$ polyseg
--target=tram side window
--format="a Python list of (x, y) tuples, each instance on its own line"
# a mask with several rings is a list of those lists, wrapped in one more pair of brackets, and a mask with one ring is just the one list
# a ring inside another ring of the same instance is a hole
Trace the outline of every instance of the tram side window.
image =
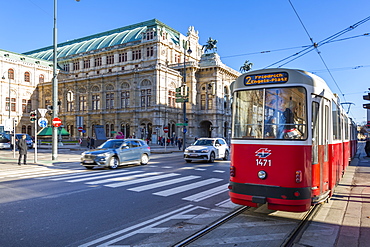
[(334, 102), (332, 102), (332, 110), (333, 128), (333, 139), (336, 140), (340, 140), (341, 138), (341, 120), (340, 109), (338, 105)]
[(234, 138), (245, 138), (250, 139), (254, 138), (265, 139), (305, 139), (307, 135), (306, 126), (306, 90), (302, 87), (291, 87), (289, 88), (279, 88), (239, 91), (234, 94), (233, 123), (233, 130), (232, 134)]

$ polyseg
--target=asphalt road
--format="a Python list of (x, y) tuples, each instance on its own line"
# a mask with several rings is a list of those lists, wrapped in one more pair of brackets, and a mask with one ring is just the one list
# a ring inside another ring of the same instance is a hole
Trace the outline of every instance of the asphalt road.
[[(65, 246), (136, 245), (171, 228), (180, 228), (184, 221), (205, 213), (210, 210), (215, 210), (223, 214), (230, 209), (220, 209), (219, 206), (228, 203), (227, 187), (229, 176), (229, 161), (217, 161), (211, 164), (207, 163), (186, 163), (182, 158), (182, 153), (158, 154), (153, 154), (148, 165), (144, 166), (137, 165), (120, 168), (116, 170), (102, 169), (87, 170), (78, 164), (80, 151), (70, 152), (59, 154), (62, 162), (52, 164), (45, 162), (38, 165), (17, 166), (8, 159), (0, 159), (0, 222), (1, 226), (0, 237), (0, 246)], [(162, 246), (169, 246), (182, 239), (182, 235), (174, 235), (169, 239), (163, 240)], [(204, 220), (200, 225), (196, 226), (194, 230), (202, 227), (208, 222)], [(10, 151), (0, 151), (1, 157), (5, 157), (2, 153)], [(211, 222), (216, 216), (207, 219)], [(46, 152), (39, 155), (51, 155)]]

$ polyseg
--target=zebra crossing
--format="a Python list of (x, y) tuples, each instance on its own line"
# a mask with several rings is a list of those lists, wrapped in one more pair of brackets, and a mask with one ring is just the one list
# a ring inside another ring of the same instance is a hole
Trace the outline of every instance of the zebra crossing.
[[(183, 197), (182, 200), (194, 202), (198, 202), (217, 195), (227, 192), (228, 183), (225, 182), (225, 179), (213, 177), (205, 179), (200, 175), (185, 175), (175, 172), (165, 172), (169, 167), (162, 167), (163, 170), (149, 172), (141, 170), (131, 171), (123, 169), (113, 170), (87, 170), (79, 168), (75, 169), (60, 169), (38, 166), (22, 166), (22, 169), (17, 169), (0, 171), (0, 178), (34, 179), (64, 182), (69, 183), (82, 183), (88, 186), (102, 186), (108, 188), (123, 188), (129, 191), (140, 193), (141, 192), (150, 191), (154, 196), (168, 197), (201, 188), (212, 184), (212, 188), (189, 196)], [(194, 169), (200, 173), (212, 171), (215, 174), (224, 173), (220, 170), (212, 170), (212, 167), (202, 168), (184, 167), (181, 169)]]

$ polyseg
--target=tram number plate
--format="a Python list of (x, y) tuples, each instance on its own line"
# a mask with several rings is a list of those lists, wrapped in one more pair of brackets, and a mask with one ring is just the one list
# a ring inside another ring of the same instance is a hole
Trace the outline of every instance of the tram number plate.
[(256, 165), (259, 166), (270, 166), (272, 165), (272, 161), (267, 159), (256, 159)]

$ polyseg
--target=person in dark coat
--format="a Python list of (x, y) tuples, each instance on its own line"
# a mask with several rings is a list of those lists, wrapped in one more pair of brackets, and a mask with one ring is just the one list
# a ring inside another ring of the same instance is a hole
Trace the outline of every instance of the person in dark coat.
[(370, 157), (370, 138), (367, 138), (365, 146), (365, 150), (367, 157)]
[(95, 149), (95, 139), (92, 137), (91, 136), (90, 143), (90, 147), (91, 149)]
[(22, 138), (18, 141), (19, 157), (18, 161), (18, 165), (21, 165), (22, 156), (24, 157), (23, 162), (25, 166), (26, 164), (28, 147), (26, 141), (26, 135), (22, 135)]

